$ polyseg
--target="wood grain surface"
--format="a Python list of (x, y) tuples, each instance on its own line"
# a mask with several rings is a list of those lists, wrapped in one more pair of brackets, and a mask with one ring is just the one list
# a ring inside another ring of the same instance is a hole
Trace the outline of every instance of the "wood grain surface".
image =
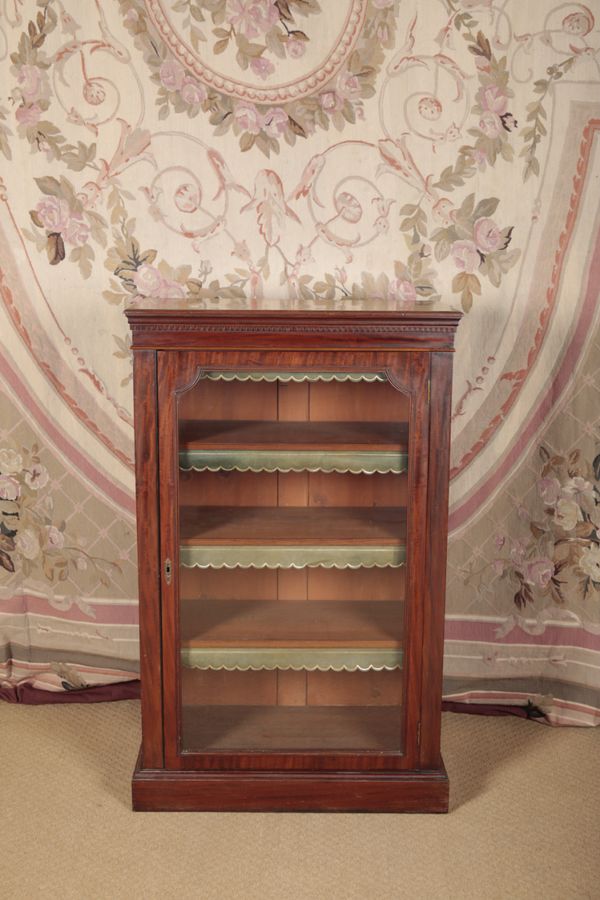
[(222, 421), (187, 421), (180, 423), (180, 450), (232, 449), (331, 450), (392, 450), (407, 451), (407, 428), (405, 423), (396, 423), (293, 421), (248, 421), (240, 420)]
[(204, 601), (188, 600), (181, 603), (181, 647), (295, 647), (302, 648), (319, 647), (393, 648), (402, 646), (403, 605), (395, 602), (344, 601), (314, 602), (281, 600), (271, 601)]
[(278, 507), (185, 507), (181, 508), (180, 540), (181, 546), (234, 545), (302, 546), (307, 545), (398, 546), (406, 540), (406, 510), (381, 507)]

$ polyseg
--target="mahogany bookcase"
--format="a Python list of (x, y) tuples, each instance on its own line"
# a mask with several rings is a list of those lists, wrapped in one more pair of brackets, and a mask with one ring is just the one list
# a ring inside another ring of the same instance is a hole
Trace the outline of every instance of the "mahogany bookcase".
[(127, 310), (133, 338), (142, 698), (142, 745), (132, 784), (135, 810), (270, 810), (442, 812), (448, 809), (448, 780), (440, 752), (440, 733), (452, 359), (459, 312), (427, 305), (366, 301), (332, 309), (289, 303), (214, 302), (203, 307), (188, 301), (138, 301)]

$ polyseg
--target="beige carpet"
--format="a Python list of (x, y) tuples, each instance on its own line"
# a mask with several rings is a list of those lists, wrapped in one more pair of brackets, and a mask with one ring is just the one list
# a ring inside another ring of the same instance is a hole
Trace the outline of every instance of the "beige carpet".
[(444, 755), (451, 779), (451, 813), (447, 816), (272, 814), (133, 814), (129, 807), (129, 782), (139, 742), (138, 704), (134, 701), (114, 704), (30, 707), (0, 703), (0, 898), (64, 900), (150, 900), (166, 898), (181, 900), (370, 900), (498, 898), (502, 900), (600, 898), (600, 729), (553, 729), (514, 718), (496, 719), (446, 714), (444, 718)]

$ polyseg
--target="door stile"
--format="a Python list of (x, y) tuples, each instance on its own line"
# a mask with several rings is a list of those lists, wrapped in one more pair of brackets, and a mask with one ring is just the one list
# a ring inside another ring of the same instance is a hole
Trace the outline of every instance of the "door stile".
[(160, 563), (159, 540), (160, 524), (158, 499), (156, 495), (156, 486), (158, 478), (157, 389), (156, 353), (150, 349), (134, 353), (134, 400), (135, 434), (137, 538), (139, 582), (140, 658), (142, 732), (142, 763), (147, 768), (163, 768), (164, 762), (162, 716), (163, 703), (161, 655), (161, 617), (159, 567)]
[(179, 604), (179, 480), (178, 451), (178, 411), (177, 392), (181, 379), (181, 356), (175, 352), (158, 351), (158, 389), (159, 431), (161, 451), (159, 470), (159, 485), (161, 516), (160, 551), (160, 572), (162, 619), (164, 718), (165, 761), (168, 768), (181, 769), (179, 746), (180, 741)]
[[(423, 596), (424, 627), (422, 655), (424, 662), (422, 736), (420, 752), (420, 765), (423, 769), (440, 767), (441, 706), (443, 667), (448, 515), (449, 467), (451, 423), (451, 398), (453, 354), (448, 352), (431, 353), (431, 408), (433, 412), (430, 418), (429, 489), (427, 508), (428, 535), (427, 554), (429, 561), (426, 586)], [(434, 704), (430, 698), (437, 698)]]
[(427, 519), (429, 415), (429, 364), (428, 353), (418, 352), (403, 353), (387, 376), (396, 388), (409, 395), (410, 402), (409, 425), (409, 449), (407, 532), (407, 570), (404, 632), (406, 636), (404, 678), (406, 683), (404, 718), (404, 754), (402, 768), (413, 769), (418, 768), (421, 718), (421, 689), (424, 660), (421, 655), (423, 628), (423, 599), (427, 574)]

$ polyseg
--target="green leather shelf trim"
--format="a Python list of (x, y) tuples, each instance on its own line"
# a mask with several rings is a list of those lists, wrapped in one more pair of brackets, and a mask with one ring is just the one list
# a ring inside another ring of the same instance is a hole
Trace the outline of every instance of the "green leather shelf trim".
[(403, 650), (396, 649), (314, 648), (220, 648), (181, 648), (181, 664), (186, 667), (205, 670), (252, 671), (262, 670), (325, 671), (375, 671), (392, 670), (402, 668), (403, 658)]
[(180, 564), (186, 568), (287, 568), (322, 567), (326, 568), (351, 569), (379, 567), (400, 567), (405, 564), (406, 550), (405, 546), (302, 546), (298, 547), (278, 546), (212, 545), (208, 546), (180, 546)]
[(363, 474), (386, 473), (401, 473), (408, 470), (408, 454), (400, 451), (334, 451), (312, 450), (223, 450), (185, 450), (179, 452), (179, 465), (183, 471), (204, 471), (273, 472), (329, 472)]
[(368, 382), (386, 382), (386, 375), (381, 372), (325, 372), (251, 371), (210, 370), (202, 373), (202, 377), (211, 380), (236, 381), (301, 382), (333, 381)]

